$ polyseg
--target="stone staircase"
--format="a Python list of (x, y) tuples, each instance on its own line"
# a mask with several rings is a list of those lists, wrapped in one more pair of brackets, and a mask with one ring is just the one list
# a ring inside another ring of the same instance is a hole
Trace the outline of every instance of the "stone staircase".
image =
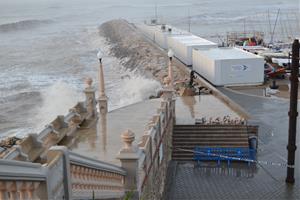
[(172, 144), (173, 148), (172, 156), (172, 160), (177, 161), (189, 161), (193, 160), (193, 153), (180, 150), (176, 149), (178, 148), (192, 150), (197, 146), (204, 147), (249, 147), (248, 136), (248, 127), (245, 125), (174, 125)]

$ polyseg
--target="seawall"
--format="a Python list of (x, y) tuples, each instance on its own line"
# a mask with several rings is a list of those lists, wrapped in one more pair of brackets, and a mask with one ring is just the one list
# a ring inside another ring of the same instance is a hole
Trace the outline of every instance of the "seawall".
[[(146, 37), (143, 34), (135, 25), (130, 23), (122, 19), (117, 20), (112, 20), (102, 24), (99, 28), (99, 34), (104, 37), (110, 45), (111, 54), (121, 60), (123, 65), (128, 69), (132, 70), (136, 70), (150, 78), (153, 78), (163, 83), (163, 78), (167, 76), (168, 72), (167, 73), (168, 58), (166, 52), (158, 47), (158, 45), (154, 43)], [(210, 89), (214, 95), (236, 112), (246, 119), (251, 118), (245, 110), (204, 79), (200, 77), (194, 81), (199, 82), (199, 85), (204, 86)], [(173, 69), (175, 82), (182, 80), (189, 80), (190, 76), (190, 69), (188, 68), (182, 63), (176, 59), (173, 60)]]
[[(136, 70), (150, 78), (153, 78), (157, 80), (162, 83), (164, 78), (168, 73), (168, 58), (165, 52), (159, 48), (149, 40), (145, 39), (145, 37), (140, 33), (136, 27), (125, 20), (113, 20), (102, 24), (99, 28), (99, 34), (104, 37), (110, 45), (110, 50), (112, 55), (120, 59), (124, 67), (131, 70)], [(176, 60), (174, 63), (174, 75), (175, 81), (182, 80), (189, 78), (189, 74), (182, 68), (184, 65)]]

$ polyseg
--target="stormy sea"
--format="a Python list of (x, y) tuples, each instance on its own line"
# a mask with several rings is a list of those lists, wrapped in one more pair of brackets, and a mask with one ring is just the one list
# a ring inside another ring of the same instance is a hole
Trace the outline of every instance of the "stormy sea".
[[(226, 33), (232, 31), (249, 31), (256, 30), (263, 31), (268, 39), (274, 28), (274, 39), (279, 40), (286, 40), (296, 36), (300, 32), (299, 21), (299, 0), (254, 0), (250, 1), (232, 0), (226, 0), (227, 6), (223, 6), (225, 0), (189, 0), (184, 1), (174, 0), (124, 0), (14, 0), (6, 1), (0, 0), (0, 137), (15, 135), (21, 137), (29, 133), (37, 133), (56, 116), (64, 114), (77, 102), (84, 99), (82, 92), (84, 88), (84, 77), (92, 77), (96, 86), (97, 80), (98, 61), (95, 55), (100, 48), (105, 54), (103, 60), (106, 86), (110, 110), (141, 101), (156, 93), (161, 87), (160, 83), (146, 77), (141, 73), (123, 67), (120, 60), (110, 55), (109, 44), (99, 34), (99, 26), (109, 20), (122, 18), (134, 23), (156, 18), (161, 22), (173, 25), (214, 41), (221, 43)], [(280, 8), (280, 14), (276, 22), (277, 14)]]

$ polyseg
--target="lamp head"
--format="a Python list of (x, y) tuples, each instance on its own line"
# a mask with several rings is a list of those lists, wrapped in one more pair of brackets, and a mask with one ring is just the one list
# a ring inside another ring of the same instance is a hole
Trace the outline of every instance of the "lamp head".
[(169, 49), (168, 54), (168, 56), (171, 60), (173, 58), (174, 54), (175, 53), (171, 50), (173, 49)]
[(103, 53), (99, 50), (97, 54), (97, 58), (98, 58), (101, 64), (102, 61)]

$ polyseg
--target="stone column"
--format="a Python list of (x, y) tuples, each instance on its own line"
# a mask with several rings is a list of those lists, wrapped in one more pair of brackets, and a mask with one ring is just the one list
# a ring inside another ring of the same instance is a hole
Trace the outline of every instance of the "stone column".
[(173, 91), (173, 89), (165, 88), (162, 90), (162, 97), (164, 101), (171, 102), (173, 98), (174, 89)]
[(173, 49), (169, 49), (168, 54), (169, 59), (168, 66), (168, 76), (170, 80), (169, 84), (169, 88), (172, 89), (174, 89), (174, 79), (173, 74), (172, 63), (174, 54), (172, 50)]
[(97, 125), (99, 125), (99, 129), (101, 136), (102, 134), (102, 138), (101, 142), (103, 147), (103, 151), (106, 152), (107, 140), (107, 113), (100, 113), (100, 117), (99, 122), (101, 122)]
[(99, 96), (98, 100), (99, 106), (99, 113), (107, 113), (108, 109), (107, 102), (107, 97), (105, 93), (105, 87), (104, 76), (103, 69), (102, 58), (99, 58), (100, 65), (99, 66)]
[(86, 87), (84, 91), (86, 98), (85, 102), (87, 111), (89, 113), (90, 117), (95, 117), (96, 115), (96, 103), (95, 94), (95, 90), (92, 86), (93, 80), (91, 78), (87, 78), (85, 82), (86, 83)]
[[(63, 160), (63, 170), (61, 175), (63, 176), (63, 181), (64, 193), (65, 199), (72, 199), (72, 183), (70, 165), (69, 152), (66, 146), (52, 146), (47, 153), (47, 161), (48, 163), (54, 159), (57, 155), (61, 155)], [(58, 178), (56, 177), (52, 177), (48, 175), (47, 178), (48, 181), (51, 181), (52, 178)], [(48, 193), (48, 199), (51, 199), (54, 194)], [(47, 190), (50, 191), (51, 191), (50, 185), (49, 184)]]
[(126, 193), (133, 193), (133, 199), (138, 199), (139, 195), (138, 186), (138, 161), (139, 159), (138, 148), (133, 146), (132, 144), (135, 139), (135, 135), (132, 131), (128, 130), (121, 135), (121, 139), (122, 138), (124, 143), (124, 147), (122, 148), (117, 156), (117, 157), (121, 162), (121, 167), (125, 169), (127, 173), (125, 179), (125, 189)]

